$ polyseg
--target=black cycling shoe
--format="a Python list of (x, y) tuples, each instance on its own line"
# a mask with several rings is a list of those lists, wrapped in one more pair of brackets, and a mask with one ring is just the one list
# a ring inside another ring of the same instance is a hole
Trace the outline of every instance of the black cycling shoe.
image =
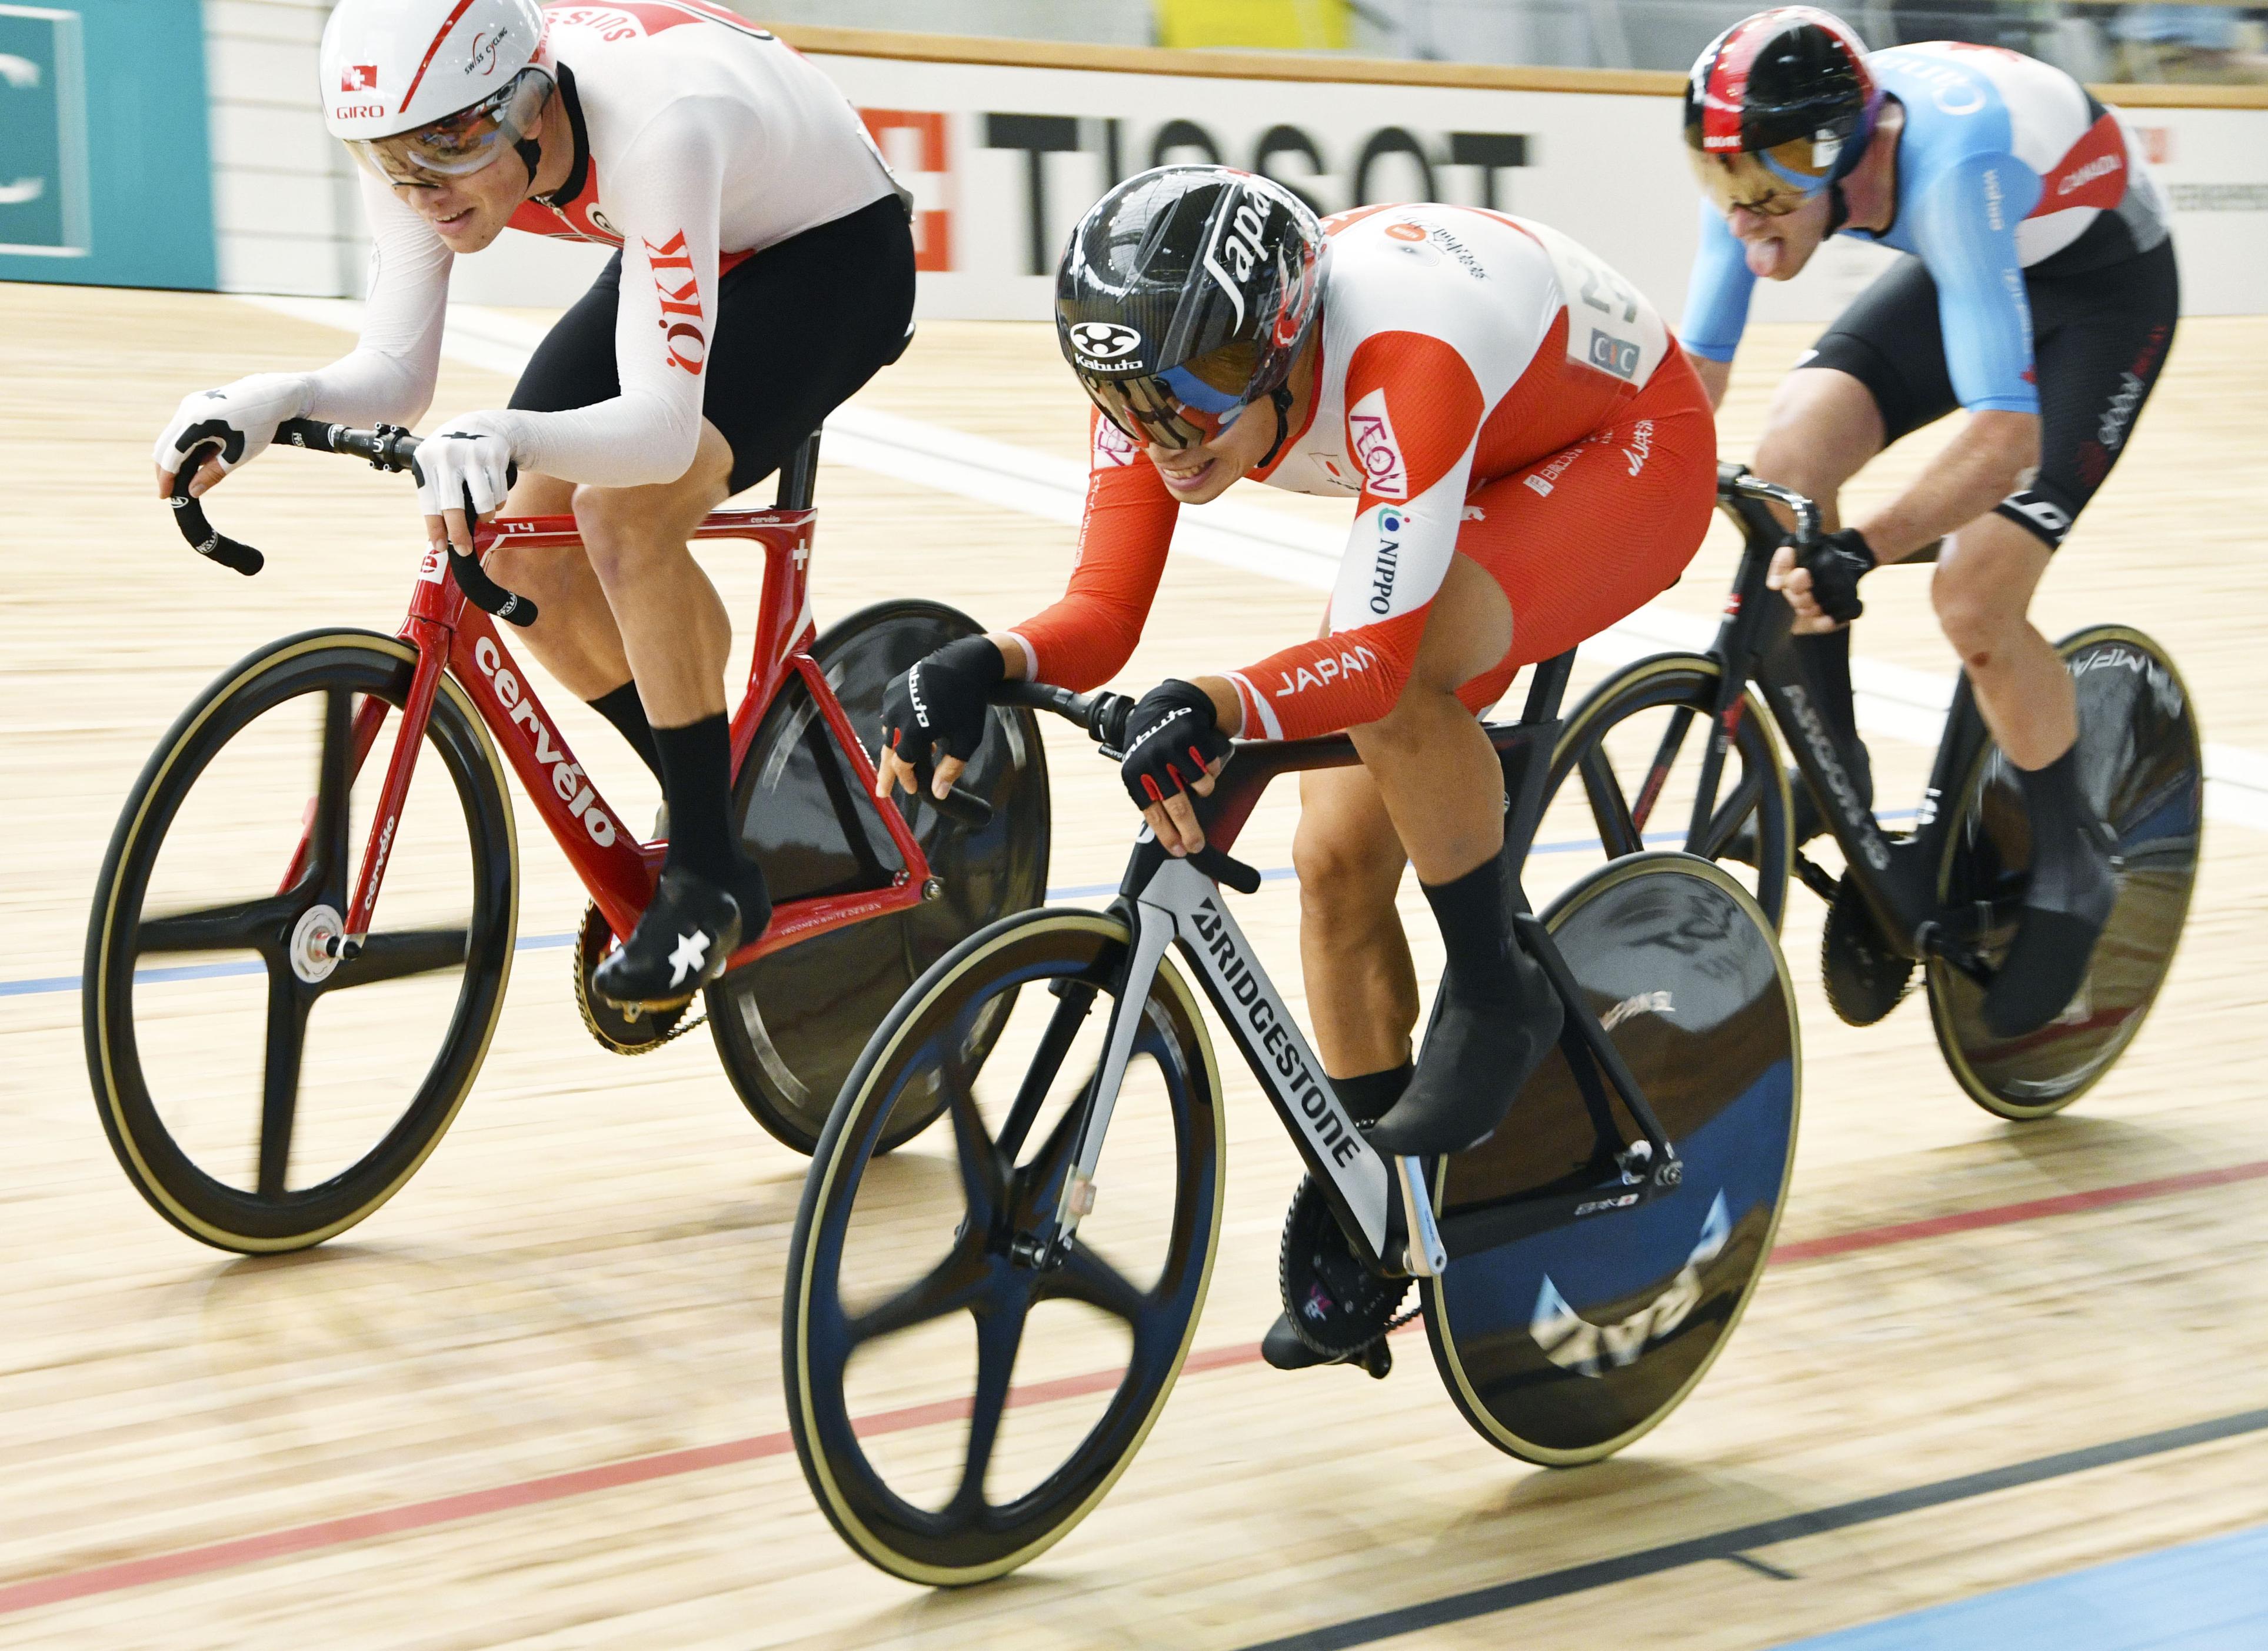
[(1288, 1315), (1280, 1313), (1264, 1335), (1260, 1346), (1264, 1362), (1277, 1370), (1292, 1371), (1334, 1362), (1332, 1359), (1311, 1346), (1300, 1337)]
[(620, 1008), (653, 1013), (683, 1005), (721, 972), (741, 938), (740, 906), (731, 893), (679, 866), (663, 871), (653, 899), (628, 940), (593, 972), (592, 988)]
[(1502, 1122), (1524, 1083), (1557, 1041), (1564, 1020), (1563, 1006), (1539, 965), (1523, 952), (1517, 952), (1518, 991), (1510, 1002), (1473, 1003), (1461, 996), (1454, 977), (1444, 978), (1440, 1001), (1408, 1091), (1367, 1133), (1373, 1147), (1391, 1156), (1429, 1156), (1465, 1150), (1487, 1139)]
[(2114, 907), (2117, 893), (2116, 835), (2100, 821), (2091, 820), (2067, 832), (2068, 841), (2043, 854), (2036, 844), (2036, 869), (2010, 948), (1984, 997), (1980, 1010), (1987, 1028), (1996, 1039), (2014, 1039), (2041, 1029), (2064, 1013), (2086, 981), (2096, 944)]
[[(762, 866), (741, 852), (735, 854), (739, 868), (730, 889), (741, 914), (741, 939), (735, 946), (757, 939), (768, 928), (772, 908), (766, 879)], [(666, 800), (658, 808), (651, 837), (652, 841), (666, 841), (669, 836), (669, 810)]]

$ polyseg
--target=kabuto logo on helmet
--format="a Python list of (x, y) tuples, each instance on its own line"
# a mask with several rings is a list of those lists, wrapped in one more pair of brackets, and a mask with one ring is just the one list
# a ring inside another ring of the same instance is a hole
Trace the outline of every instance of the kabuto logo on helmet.
[(1241, 188), (1235, 195), (1233, 208), (1220, 211), (1217, 220), (1219, 226), (1203, 257), (1205, 269), (1234, 306), (1234, 328), (1241, 328), (1246, 321), (1244, 288), (1264, 257), (1262, 241), (1267, 221), (1267, 206)]
[(1082, 365), (1109, 369), (1138, 368), (1143, 363), (1136, 357), (1145, 343), (1141, 332), (1131, 327), (1114, 322), (1086, 321), (1071, 326), (1070, 337)]

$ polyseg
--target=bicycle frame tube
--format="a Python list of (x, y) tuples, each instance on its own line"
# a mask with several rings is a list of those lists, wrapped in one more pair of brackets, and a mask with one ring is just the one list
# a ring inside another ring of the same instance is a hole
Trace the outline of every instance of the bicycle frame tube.
[[(418, 661), (347, 922), (347, 935), (357, 940), (368, 931), (393, 838), (444, 668), (457, 680), (521, 780), (523, 787), (615, 932), (627, 935), (650, 900), (665, 850), (638, 842), (588, 778), (487, 615), (471, 607), (448, 574), (446, 557), (428, 549), (400, 636), (417, 651)], [(874, 804), (873, 763), (807, 647), (815, 634), (809, 605), (808, 567), (814, 511), (718, 512), (703, 523), (695, 537), (755, 539), (765, 547), (767, 563), (747, 690), (734, 716), (732, 731), (734, 767), (745, 759), (763, 713), (792, 675), (799, 674), (858, 781), (859, 794), (880, 819), (903, 867), (889, 888), (784, 903), (762, 936), (735, 951), (729, 965), (736, 968), (821, 932), (920, 903), (925, 897), (929, 863), (900, 810)], [(475, 536), (478, 553), (504, 540), (530, 549), (578, 548), (581, 538), (571, 516), (505, 520), (482, 527)], [(356, 724), (350, 774), (357, 771), (373, 743), (386, 707), (365, 705)], [(306, 852), (304, 833), (294, 872)]]
[(1923, 934), (1940, 918), (1934, 874), (1952, 813), (1948, 799), (1962, 784), (1985, 738), (1965, 677), (1961, 680), (1935, 760), (1918, 829), (1909, 838), (1888, 838), (1856, 790), (1850, 755), (1822, 713), (1822, 691), (1793, 633), (1793, 611), (1765, 586), (1771, 558), (1785, 534), (1760, 500), (1742, 498), (1721, 504), (1742, 529), (1746, 542), (1723, 622), (1710, 652), (1723, 663), (1712, 745), (1729, 743), (1732, 714), (1749, 680), (1756, 681), (1796, 765), (1822, 806), (1821, 811), (1886, 940), (1911, 956), (1923, 955)]

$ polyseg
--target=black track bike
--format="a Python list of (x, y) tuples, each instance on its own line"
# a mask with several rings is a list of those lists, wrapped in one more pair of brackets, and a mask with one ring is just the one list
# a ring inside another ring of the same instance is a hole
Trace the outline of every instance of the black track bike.
[[(1690, 1392), (1726, 1343), (1764, 1269), (1787, 1187), (1800, 1079), (1794, 996), (1771, 922), (1723, 869), (1683, 852), (1638, 853), (1599, 868), (1516, 927), (1567, 1006), (1564, 1036), (1489, 1142), (1444, 1160), (1384, 1159), (1351, 1121), (1222, 896), (1261, 882), (1227, 853), (1264, 788), (1281, 774), (1356, 762), (1345, 738), (1240, 746), (1201, 811), (1208, 849), (1173, 859), (1143, 829), (1108, 910), (1042, 909), (999, 920), (961, 943), (917, 981), (865, 1047), (816, 1150), (794, 1231), (783, 1317), (787, 1408), (806, 1478), (837, 1531), (873, 1564), (912, 1581), (952, 1586), (994, 1578), (1032, 1559), (1079, 1523), (1128, 1467), (1189, 1355), (1219, 1242), (1226, 1131), (1222, 1082), (1201, 1005), (1208, 1001), (1286, 1127), (1309, 1171), (1285, 1227), (1283, 1286), (1292, 1303), (1322, 1250), (1366, 1278), (1373, 1313), (1337, 1352), (1381, 1375), (1389, 1318), (1415, 1278), (1432, 1352), (1454, 1403), (1489, 1442), (1524, 1460), (1558, 1466), (1598, 1460), (1646, 1433)], [(1508, 851), (1519, 864), (1535, 823), (1572, 654), (1538, 669), (1521, 724), (1490, 727), (1506, 773)], [(1128, 701), (1012, 683), (1002, 698), (1078, 720), (1112, 755)], [(893, 1115), (942, 1107), (951, 1126), (885, 1158), (877, 1153)]]
[[(1792, 638), (1790, 608), (1765, 583), (1773, 550), (1788, 537), (1771, 505), (1793, 512), (1799, 545), (1815, 539), (1819, 516), (1811, 500), (1724, 464), (1718, 499), (1746, 539), (1722, 624), (1706, 652), (1665, 652), (1631, 663), (1597, 685), (1571, 714), (1552, 759), (1543, 835), (1617, 856), (1666, 840), (1710, 859), (1742, 859), (1732, 869), (1777, 924), (1784, 912), (1792, 871), (1830, 904), (1821, 950), (1827, 996), (1843, 1021), (1867, 1026), (1888, 1015), (1923, 975), (1938, 1043), (1957, 1082), (1983, 1108), (2010, 1120), (2042, 1118), (2067, 1106), (2106, 1072), (2137, 1034), (2172, 963), (2198, 875), (2205, 767), (2194, 704), (2169, 653), (2139, 630), (2118, 623), (2088, 626), (2057, 644), (2078, 689), (2080, 769), (2089, 803), (2117, 831), (2119, 896), (2085, 982), (2060, 1017), (2037, 1032), (2002, 1040), (1986, 1029), (1980, 1003), (2012, 940), (2030, 865), (2028, 816), (2012, 768), (1987, 735), (1964, 675), (1957, 684), (1927, 785), (1909, 829), (1889, 829), (1861, 800), (1856, 754), (1822, 713), (1822, 691)], [(1838, 878), (1793, 847), (1791, 798), (1771, 726), (1776, 725), (1846, 861)]]

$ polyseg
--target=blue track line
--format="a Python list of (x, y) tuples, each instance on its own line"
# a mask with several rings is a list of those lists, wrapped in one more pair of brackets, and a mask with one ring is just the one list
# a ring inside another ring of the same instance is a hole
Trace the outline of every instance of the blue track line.
[[(254, 976), (264, 972), (264, 965), (255, 962), (158, 967), (136, 970), (137, 984)], [(0, 982), (0, 998), (79, 991), (82, 983), (79, 976), (34, 978)], [(1096, 898), (1116, 894), (1119, 884), (1115, 882), (1052, 888), (1046, 893), (1049, 902)], [(1530, 848), (1531, 856), (1595, 851), (1600, 845), (1595, 837), (1538, 844)], [(517, 940), (516, 951), (554, 949), (572, 946), (575, 936), (563, 933), (525, 936)], [(1267, 868), (1260, 873), (1263, 881), (1293, 881), (1297, 875), (1292, 867)], [(1683, 832), (1649, 833), (1643, 841), (1653, 847), (1683, 840)], [(1879, 815), (1884, 822), (1911, 817), (1912, 810)]]
[(2228, 1651), (2268, 1646), (2268, 1526), (2151, 1552), (1788, 1645), (1780, 1651)]

